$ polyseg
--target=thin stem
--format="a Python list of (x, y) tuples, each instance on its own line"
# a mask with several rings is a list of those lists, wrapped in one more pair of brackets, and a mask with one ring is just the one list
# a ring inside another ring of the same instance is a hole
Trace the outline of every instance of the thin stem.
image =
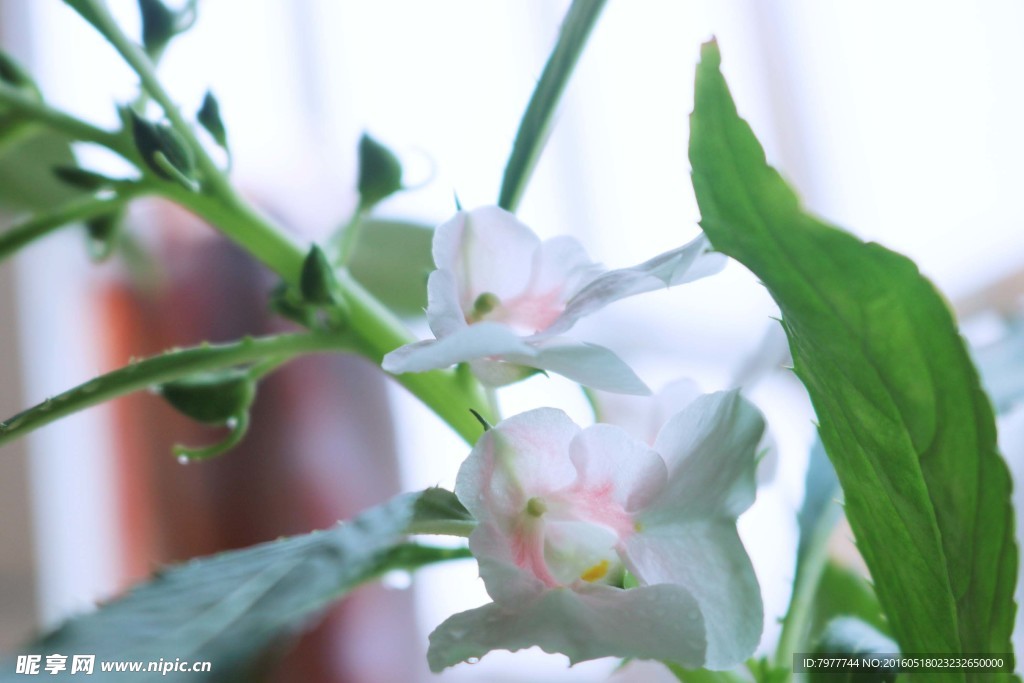
[[(191, 210), (219, 229), (292, 285), (298, 284), (306, 252), (238, 195), (199, 142), (169, 95), (161, 85), (151, 62), (141, 49), (122, 32), (103, 2), (79, 0), (72, 5), (108, 39), (138, 75), (144, 88), (163, 109), (170, 122), (194, 150), (199, 168), (205, 178), (204, 192), (191, 192), (173, 183), (161, 183), (160, 190), (164, 195)], [(468, 409), (491, 415), (477, 383), (458, 382), (453, 372), (433, 371), (425, 373), (400, 375), (397, 380), (432, 409), (469, 443), (474, 443), (480, 434), (479, 425)], [(394, 315), (343, 271), (339, 275), (347, 306), (349, 328), (355, 337), (356, 349), (378, 365), (385, 354), (405, 344), (415, 341)]]
[[(821, 537), (817, 542), (809, 544), (809, 548), (806, 554), (797, 565), (792, 594), (786, 616), (782, 623), (782, 627), (775, 655), (775, 664), (780, 669), (791, 671), (793, 653), (803, 649), (802, 645), (808, 633), (816, 595), (828, 558), (828, 546), (825, 541), (832, 531), (833, 525), (823, 525), (817, 529), (815, 535)], [(792, 677), (791, 672), (786, 681)]]
[(163, 110), (171, 124), (176, 130), (194, 150), (197, 164), (209, 188), (217, 195), (226, 200), (237, 200), (237, 194), (196, 136), (191, 125), (182, 116), (177, 105), (163, 87), (157, 75), (154, 63), (139, 45), (133, 41), (124, 33), (103, 2), (90, 3), (90, 13), (85, 15), (118, 52), (139, 77), (143, 88)]
[(339, 266), (346, 266), (349, 262), (361, 236), (363, 221), (366, 213), (361, 204), (353, 213), (350, 219), (340, 231), (333, 235), (328, 245), (329, 253), (334, 255), (332, 262)]
[(140, 186), (134, 186), (130, 189), (126, 188), (113, 197), (103, 199), (91, 197), (71, 202), (51, 212), (33, 216), (26, 220), (0, 233), (0, 262), (23, 247), (45, 236), (66, 225), (86, 221), (119, 209), (131, 200), (143, 194), (145, 190)]
[(91, 142), (101, 145), (134, 162), (138, 160), (138, 154), (131, 140), (119, 134), (102, 129), (60, 110), (51, 107), (11, 87), (0, 86), (0, 106), (11, 110), (35, 122), (64, 133), (72, 139)]
[(205, 344), (184, 350), (170, 351), (158, 356), (136, 362), (92, 380), (51, 398), (0, 423), (0, 446), (52, 422), (82, 410), (124, 395), (200, 372), (214, 370), (259, 361), (269, 357), (291, 357), (308, 353), (351, 350), (352, 344), (349, 336), (336, 333), (322, 333), (315, 332), (246, 339), (229, 344), (217, 345)]

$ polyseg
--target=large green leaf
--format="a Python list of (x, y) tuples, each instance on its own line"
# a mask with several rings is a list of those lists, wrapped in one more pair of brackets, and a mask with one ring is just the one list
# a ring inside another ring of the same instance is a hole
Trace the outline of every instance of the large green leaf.
[[(210, 681), (231, 679), (267, 646), (305, 624), (320, 611), (358, 585), (391, 569), (412, 569), (434, 561), (467, 556), (464, 549), (432, 548), (406, 543), (406, 534), (415, 528), (471, 522), (471, 518), (451, 492), (433, 488), (421, 493), (402, 495), (331, 529), (193, 561), (161, 572), (156, 578), (94, 612), (72, 620), (28, 649), (39, 654), (96, 654), (96, 672), (102, 661), (210, 661), (211, 673), (150, 674), (158, 680)], [(0, 680), (21, 680), (12, 661), (0, 663)], [(131, 680), (150, 680), (144, 674)]]
[(407, 222), (365, 218), (361, 234), (349, 262), (349, 269), (356, 280), (393, 311), (400, 315), (410, 317), (421, 316), (427, 303), (426, 284), (429, 274), (434, 268), (431, 250), (433, 230), (423, 225)]
[[(802, 212), (794, 193), (771, 166), (749, 126), (739, 117), (719, 68), (720, 58), (716, 43), (705, 44), (698, 69), (690, 148), (694, 184), (704, 229), (716, 248), (742, 262), (762, 280), (780, 307), (798, 375), (808, 389), (820, 423), (820, 433), (844, 491), (848, 517), (895, 636), (904, 652), (1009, 653), (1014, 613), (1013, 593), (1017, 566), (1008, 471), (996, 449), (994, 415), (944, 300), (911, 261), (876, 244), (867, 244)], [(930, 680), (973, 680), (974, 674), (935, 673)]]
[(75, 162), (68, 138), (57, 132), (32, 126), (7, 117), (0, 117), (0, 207), (12, 209), (49, 209), (82, 196), (82, 192), (73, 188), (59, 180), (52, 172), (56, 166), (74, 166)]

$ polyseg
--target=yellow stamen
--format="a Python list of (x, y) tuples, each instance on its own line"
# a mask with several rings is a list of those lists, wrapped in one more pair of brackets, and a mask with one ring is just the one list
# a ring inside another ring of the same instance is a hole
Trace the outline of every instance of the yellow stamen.
[(585, 581), (590, 582), (596, 581), (604, 577), (608, 573), (609, 567), (609, 560), (602, 560), (602, 561), (583, 572), (580, 578)]

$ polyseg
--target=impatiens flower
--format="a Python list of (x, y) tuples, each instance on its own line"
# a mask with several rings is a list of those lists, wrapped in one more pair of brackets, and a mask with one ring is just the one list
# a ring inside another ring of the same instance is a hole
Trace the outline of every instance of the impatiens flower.
[(481, 381), (491, 385), (503, 385), (531, 374), (537, 369), (551, 371), (591, 387), (624, 393), (649, 393), (642, 381), (609, 349), (562, 337), (580, 318), (624, 297), (690, 281), (719, 271), (725, 262), (724, 256), (712, 252), (704, 235), (677, 249), (665, 253), (635, 267), (605, 272), (588, 258), (581, 245), (573, 237), (557, 237), (543, 242), (512, 214), (497, 207), (487, 207), (461, 212), (435, 230), (432, 255), (437, 269), (429, 276), (427, 318), (436, 339), (403, 346), (384, 357), (382, 367), (391, 373), (420, 372), (468, 362)]
[(507, 419), (484, 434), (460, 470), (455, 492), (479, 523), (468, 540), (493, 603), (450, 617), (431, 634), (428, 661), (434, 672), (499, 648), (513, 651), (536, 645), (548, 652), (566, 654), (572, 663), (608, 656), (670, 661), (689, 667), (728, 668), (750, 656), (760, 639), (764, 613), (754, 570), (736, 531), (736, 517), (754, 502), (754, 451), (765, 426), (759, 412), (735, 392), (703, 395), (666, 423), (651, 448), (615, 426), (599, 424), (582, 430), (560, 410), (541, 408)]

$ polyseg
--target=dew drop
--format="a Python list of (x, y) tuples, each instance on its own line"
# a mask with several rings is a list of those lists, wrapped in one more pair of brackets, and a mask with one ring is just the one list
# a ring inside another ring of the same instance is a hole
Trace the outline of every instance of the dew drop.
[(189, 464), (190, 460), (187, 456), (183, 455), (179, 455), (177, 458), (177, 462), (181, 465), (185, 465)]
[(471, 665), (476, 664), (481, 660), (477, 657), (471, 657), (467, 658), (466, 663)]
[(381, 583), (385, 588), (393, 590), (407, 590), (412, 584), (412, 576), (408, 571), (398, 570), (392, 570), (384, 574), (381, 578)]
[(230, 417), (225, 422), (225, 426), (229, 429), (233, 430), (237, 428), (238, 424), (238, 419), (234, 417)]

